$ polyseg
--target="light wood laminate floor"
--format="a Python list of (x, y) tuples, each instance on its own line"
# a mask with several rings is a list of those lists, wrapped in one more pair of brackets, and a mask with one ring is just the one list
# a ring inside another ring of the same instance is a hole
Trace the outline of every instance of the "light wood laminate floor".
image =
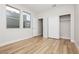
[(40, 36), (36, 37), (29, 39), (22, 40), (8, 45), (1, 47), (0, 48), (0, 53), (3, 54), (22, 54), (20, 53), (25, 54), (77, 54), (78, 52), (77, 48), (74, 43), (73, 44), (70, 40), (62, 39), (57, 39), (59, 40), (55, 39), (47, 39)]

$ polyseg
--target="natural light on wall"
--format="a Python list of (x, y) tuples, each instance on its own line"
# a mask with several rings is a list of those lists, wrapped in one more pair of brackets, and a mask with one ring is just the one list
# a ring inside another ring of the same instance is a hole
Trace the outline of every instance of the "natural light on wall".
[(8, 6), (7, 5), (6, 9), (17, 13), (21, 13), (19, 11)]
[(32, 20), (30, 19), (31, 17), (29, 13), (25, 12), (22, 14), (28, 16), (26, 17), (27, 21), (28, 21)]

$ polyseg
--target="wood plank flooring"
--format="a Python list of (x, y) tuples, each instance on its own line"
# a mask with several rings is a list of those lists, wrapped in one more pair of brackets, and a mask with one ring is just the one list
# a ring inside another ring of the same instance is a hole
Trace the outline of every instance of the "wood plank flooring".
[(0, 54), (78, 54), (79, 53), (76, 46), (74, 46), (76, 45), (69, 40), (61, 39), (56, 40), (58, 39), (47, 39), (40, 36), (39, 36), (37, 37), (36, 37), (29, 39), (22, 40), (18, 42), (13, 43), (2, 47), (0, 47)]

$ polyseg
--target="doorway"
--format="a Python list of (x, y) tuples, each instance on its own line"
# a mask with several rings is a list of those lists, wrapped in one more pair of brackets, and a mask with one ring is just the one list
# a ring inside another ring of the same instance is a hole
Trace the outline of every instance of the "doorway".
[(67, 15), (61, 15), (60, 18), (60, 22), (59, 20), (60, 24), (60, 38), (65, 39), (71, 39), (71, 15), (69, 14), (65, 14)]
[(41, 36), (43, 36), (43, 18), (39, 18), (41, 19), (37, 19), (39, 20), (38, 25), (39, 23), (39, 29), (38, 29)]

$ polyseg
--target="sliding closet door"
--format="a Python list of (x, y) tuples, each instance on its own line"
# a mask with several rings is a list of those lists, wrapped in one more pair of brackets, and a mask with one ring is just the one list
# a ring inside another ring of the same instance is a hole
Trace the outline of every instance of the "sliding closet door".
[(71, 26), (70, 19), (70, 15), (62, 15), (64, 16), (60, 16), (60, 38), (69, 39), (70, 39), (70, 38), (71, 34), (70, 36), (71, 31), (70, 30)]

